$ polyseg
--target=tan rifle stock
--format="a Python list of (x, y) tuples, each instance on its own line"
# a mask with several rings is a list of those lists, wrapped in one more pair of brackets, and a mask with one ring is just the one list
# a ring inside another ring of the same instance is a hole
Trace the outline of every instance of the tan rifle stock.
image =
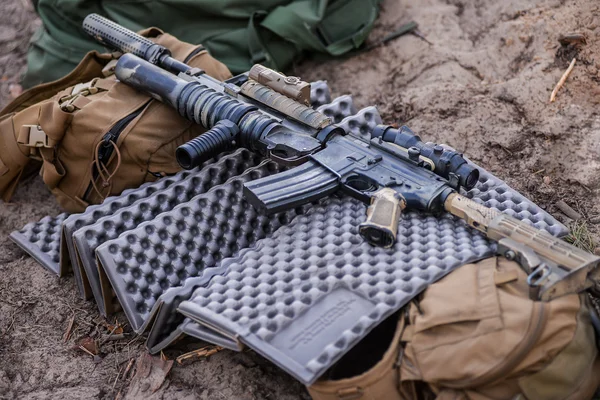
[(547, 301), (566, 294), (577, 293), (594, 286), (598, 279), (598, 266), (600, 258), (515, 218), (484, 206), (459, 194), (455, 193), (448, 196), (445, 202), (445, 209), (452, 214), (466, 221), (469, 225), (482, 232), (489, 238), (498, 242), (498, 253), (508, 258), (518, 261), (529, 274), (528, 281), (531, 291), (531, 298)]

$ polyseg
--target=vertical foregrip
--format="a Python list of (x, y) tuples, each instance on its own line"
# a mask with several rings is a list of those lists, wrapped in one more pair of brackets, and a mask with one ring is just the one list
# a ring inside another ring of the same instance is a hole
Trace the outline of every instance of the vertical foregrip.
[(218, 122), (213, 128), (182, 145), (177, 148), (176, 153), (176, 158), (180, 166), (185, 169), (189, 170), (198, 166), (209, 159), (218, 155), (222, 152), (231, 148), (233, 143), (239, 132), (238, 126), (229, 120), (224, 120)]

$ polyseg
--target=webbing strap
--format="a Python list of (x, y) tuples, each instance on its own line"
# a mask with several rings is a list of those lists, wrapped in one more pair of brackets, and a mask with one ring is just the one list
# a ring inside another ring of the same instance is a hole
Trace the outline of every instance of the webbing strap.
[(103, 91), (109, 91), (116, 83), (116, 81), (97, 78), (95, 78), (88, 82), (78, 84), (73, 87), (70, 94), (60, 97), (59, 104), (62, 111), (71, 113), (76, 110), (81, 109), (92, 101), (85, 97)]

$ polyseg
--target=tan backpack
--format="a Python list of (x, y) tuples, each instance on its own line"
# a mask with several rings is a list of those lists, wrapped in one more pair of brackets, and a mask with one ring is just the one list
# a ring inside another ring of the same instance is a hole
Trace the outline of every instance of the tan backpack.
[[(63, 208), (70, 212), (81, 212), (90, 204), (98, 203), (108, 196), (176, 172), (181, 169), (175, 159), (175, 148), (204, 132), (204, 128), (181, 117), (172, 109), (116, 80), (113, 71), (118, 54), (101, 54), (90, 51), (74, 71), (59, 81), (38, 86), (23, 93), (0, 113), (0, 196), (5, 201), (9, 200), (31, 159), (42, 162), (40, 174)], [(151, 28), (140, 33), (171, 50), (173, 57), (205, 72), (222, 81), (232, 76), (227, 67), (209, 55), (203, 47), (182, 42), (158, 29)]]
[[(590, 307), (587, 294), (565, 296), (549, 302), (530, 301), (526, 275), (517, 263), (501, 258), (491, 258), (475, 263), (462, 266), (428, 288), (419, 299), (402, 311), (390, 346), (377, 363), (362, 374), (338, 380), (324, 379), (307, 388), (315, 400), (384, 399), (470, 399), (474, 400), (495, 399), (591, 399), (600, 383), (600, 366), (595, 331), (590, 320)], [(350, 367), (348, 360), (341, 359), (337, 368)], [(370, 339), (380, 341), (382, 337)]]

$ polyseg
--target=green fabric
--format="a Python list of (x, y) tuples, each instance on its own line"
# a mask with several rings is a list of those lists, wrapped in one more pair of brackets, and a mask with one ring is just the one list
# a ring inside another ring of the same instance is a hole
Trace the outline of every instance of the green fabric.
[(83, 32), (81, 25), (85, 16), (91, 13), (98, 13), (126, 27), (136, 31), (151, 26), (156, 26), (184, 41), (204, 45), (214, 57), (226, 64), (234, 74), (247, 71), (255, 63), (260, 63), (279, 70), (284, 70), (305, 52), (313, 52), (336, 56), (357, 48), (364, 42), (377, 16), (379, 0), (37, 0), (36, 8), (43, 22), (39, 32), (32, 39), (28, 55), (28, 68), (23, 81), (24, 86), (29, 87), (45, 82), (56, 80), (70, 72), (89, 50), (102, 50), (101, 46)]

